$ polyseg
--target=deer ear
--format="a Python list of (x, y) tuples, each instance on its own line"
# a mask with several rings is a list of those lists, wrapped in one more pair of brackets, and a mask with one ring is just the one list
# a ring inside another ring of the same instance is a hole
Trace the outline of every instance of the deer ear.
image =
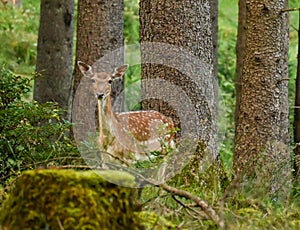
[(121, 66), (117, 68), (116, 68), (112, 74), (113, 78), (118, 78), (122, 77), (125, 73), (127, 69), (129, 66), (130, 65), (126, 64)]
[(92, 74), (92, 67), (89, 65), (81, 61), (78, 61), (77, 64), (80, 70), (84, 76), (86, 76)]

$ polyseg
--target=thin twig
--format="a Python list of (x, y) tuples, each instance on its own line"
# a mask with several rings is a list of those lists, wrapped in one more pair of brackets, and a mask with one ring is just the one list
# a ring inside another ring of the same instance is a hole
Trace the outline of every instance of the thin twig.
[(57, 220), (60, 230), (65, 230), (58, 216), (57, 219)]
[(283, 78), (279, 80), (276, 82), (280, 83), (284, 81), (289, 81), (291, 79), (287, 78)]
[(296, 11), (300, 11), (300, 8), (287, 8), (282, 10), (281, 11), (281, 12), (285, 12)]
[[(192, 206), (186, 204), (179, 200), (179, 198), (178, 200), (176, 196), (172, 195), (172, 198), (183, 207), (187, 209), (188, 212), (189, 210), (193, 212), (198, 215), (198, 216), (194, 218), (202, 220), (204, 219), (203, 217), (203, 213), (200, 212), (192, 208)], [(194, 207), (196, 206), (193, 206), (193, 208)], [(197, 205), (196, 207), (198, 207)], [(201, 215), (201, 219), (200, 217)]]

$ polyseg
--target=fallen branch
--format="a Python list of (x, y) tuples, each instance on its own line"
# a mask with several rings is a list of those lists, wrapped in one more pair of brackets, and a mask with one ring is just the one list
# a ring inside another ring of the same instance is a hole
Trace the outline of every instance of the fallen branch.
[(184, 190), (181, 190), (166, 184), (161, 184), (158, 182), (152, 179), (148, 179), (144, 177), (141, 175), (139, 175), (140, 178), (149, 184), (153, 185), (162, 189), (170, 193), (174, 196), (178, 196), (186, 198), (191, 200), (196, 203), (197, 206), (200, 207), (209, 218), (222, 229), (226, 226), (224, 222), (213, 208), (203, 200), (197, 196), (191, 193)]
[(158, 184), (160, 185), (155, 185), (169, 192), (173, 195), (178, 195), (176, 196), (184, 197), (191, 200), (197, 204), (198, 206), (202, 208), (202, 209), (208, 217), (216, 223), (220, 228), (224, 228), (225, 226), (224, 222), (219, 216), (214, 209), (203, 200), (189, 192), (172, 187), (166, 184)]
[[(204, 212), (201, 212), (193, 208), (193, 207), (197, 207), (199, 206), (195, 204), (189, 205), (191, 204), (186, 204), (180, 200), (174, 195), (172, 195), (172, 198), (184, 208), (185, 208), (188, 213), (196, 219), (201, 220), (205, 220), (203, 219), (207, 220), (207, 216), (206, 214), (204, 218)], [(195, 213), (198, 216), (194, 216)], [(193, 212), (194, 214), (190, 213)]]

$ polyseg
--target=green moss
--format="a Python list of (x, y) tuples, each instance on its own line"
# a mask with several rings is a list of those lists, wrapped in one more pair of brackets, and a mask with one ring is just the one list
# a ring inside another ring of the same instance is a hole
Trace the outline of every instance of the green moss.
[(229, 181), (225, 172), (223, 164), (219, 156), (214, 159), (211, 159), (211, 153), (207, 150), (207, 146), (203, 142), (199, 141), (197, 148), (193, 156), (189, 162), (180, 172), (181, 173), (177, 175), (168, 183), (171, 185), (177, 187), (184, 187), (188, 190), (197, 194), (200, 195), (206, 192), (207, 193), (221, 194), (228, 185)]
[(11, 229), (97, 229), (143, 229), (139, 222), (139, 218), (134, 214), (136, 207), (134, 200), (135, 194), (135, 190), (131, 188), (123, 187), (110, 183), (102, 177), (115, 181), (119, 181), (128, 186), (134, 185), (134, 178), (125, 173), (108, 171), (96, 173), (93, 171), (77, 172), (72, 170), (36, 170), (26, 172), (18, 179), (12, 192), (1, 208), (0, 217), (0, 222), (2, 226), (7, 226)]
[(157, 230), (165, 230), (178, 229), (177, 226), (177, 225), (166, 219), (162, 216), (156, 213), (148, 211), (143, 211), (138, 213), (137, 214), (140, 219), (141, 219), (143, 224), (141, 225), (145, 226), (146, 229)]

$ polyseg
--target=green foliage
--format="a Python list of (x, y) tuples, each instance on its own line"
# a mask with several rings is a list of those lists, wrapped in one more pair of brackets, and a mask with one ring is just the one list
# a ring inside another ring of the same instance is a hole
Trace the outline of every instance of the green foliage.
[(225, 217), (227, 219), (227, 223), (228, 229), (295, 229), (299, 229), (300, 225), (299, 218), (299, 206), (295, 205), (293, 199), (299, 199), (291, 196), (291, 203), (281, 204), (275, 203), (270, 200), (264, 199), (260, 197), (254, 197), (251, 193), (251, 191), (241, 191), (237, 193), (231, 193), (231, 197), (227, 200), (224, 207)]
[(135, 45), (139, 44), (139, 0), (133, 0), (131, 1), (125, 1), (124, 14), (124, 34), (126, 45), (126, 61), (130, 66), (126, 73), (125, 84), (126, 84), (125, 93), (126, 98), (125, 99), (125, 103), (128, 110), (139, 110), (141, 107), (140, 103), (141, 93), (141, 88), (140, 84), (141, 76), (141, 65), (136, 63), (137, 62), (136, 58), (140, 56), (139, 50), (130, 50), (135, 48), (134, 44)]
[[(220, 153), (223, 161), (227, 170), (230, 171), (232, 166), (233, 151), (234, 127), (235, 99), (236, 94), (235, 91), (236, 57), (235, 53), (236, 45), (236, 39), (237, 33), (236, 28), (237, 22), (232, 18), (233, 12), (231, 12), (237, 9), (232, 7), (229, 11), (221, 11), (219, 16), (223, 19), (219, 24), (219, 33), (218, 62), (218, 69), (219, 91), (219, 121), (218, 121), (220, 141)], [(219, 4), (225, 4), (224, 2)]]
[(125, 1), (124, 14), (124, 25), (125, 29), (124, 33), (126, 44), (138, 44), (139, 40), (139, 10), (138, 1), (136, 0), (133, 0), (129, 1)]
[[(40, 104), (36, 102), (27, 102), (25, 98), (31, 89), (31, 82), (34, 78), (26, 78), (17, 76), (3, 66), (0, 70), (0, 136), (0, 182), (4, 182), (8, 177), (25, 169), (35, 168), (39, 165), (45, 166), (55, 164), (59, 164), (67, 161), (59, 158), (65, 156), (78, 156), (77, 152), (72, 141), (65, 135), (69, 130), (71, 124), (62, 119), (63, 111), (59, 109), (55, 103), (50, 103)], [(56, 159), (55, 161), (50, 159)]]
[(139, 218), (135, 213), (137, 207), (134, 202), (135, 190), (131, 188), (119, 186), (107, 182), (102, 176), (118, 177), (118, 180), (125, 182), (129, 186), (134, 186), (134, 178), (125, 173), (117, 172), (116, 176), (114, 172), (102, 171), (97, 172), (92, 171), (78, 172), (71, 170), (36, 170), (24, 172), (18, 179), (16, 184), (9, 197), (4, 204), (0, 212), (0, 221), (1, 225), (10, 229), (70, 229), (74, 230), (79, 229), (127, 229), (144, 229), (140, 224)]
[(174, 230), (178, 229), (176, 224), (175, 224), (170, 221), (169, 221), (162, 216), (158, 215), (157, 213), (153, 212), (142, 211), (137, 213), (138, 216), (141, 220), (141, 224), (146, 228), (144, 229), (158, 230), (162, 230), (166, 229), (170, 230), (174, 229)]
[(39, 22), (39, 1), (24, 1), (24, 7), (22, 8), (14, 7), (10, 4), (4, 5), (0, 2), (0, 48), (0, 65), (6, 64), (8, 68), (15, 72), (22, 74), (27, 74), (33, 72), (35, 66), (36, 58), (37, 38), (37, 34)]

